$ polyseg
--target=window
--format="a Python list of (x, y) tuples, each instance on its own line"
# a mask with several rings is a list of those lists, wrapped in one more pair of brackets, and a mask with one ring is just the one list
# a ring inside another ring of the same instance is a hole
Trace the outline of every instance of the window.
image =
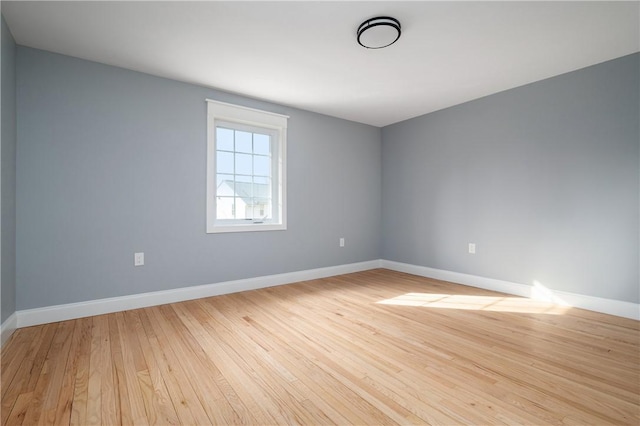
[(287, 116), (272, 113), (210, 100), (207, 100), (207, 127), (208, 133), (207, 156), (207, 233), (279, 230), (286, 230), (286, 148)]

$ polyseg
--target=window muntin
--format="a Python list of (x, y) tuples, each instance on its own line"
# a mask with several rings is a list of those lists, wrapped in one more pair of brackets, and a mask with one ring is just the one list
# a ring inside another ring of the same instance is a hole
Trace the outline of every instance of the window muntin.
[(285, 176), (286, 131), (287, 117), (270, 113), (208, 100), (207, 214), (207, 232), (228, 232), (278, 230), (286, 229)]

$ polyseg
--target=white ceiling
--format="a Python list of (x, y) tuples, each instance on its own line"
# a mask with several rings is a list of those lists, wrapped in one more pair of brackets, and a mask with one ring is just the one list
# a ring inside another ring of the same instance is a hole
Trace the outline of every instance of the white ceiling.
[[(640, 50), (639, 2), (292, 2), (87, 2), (21, 2), (2, 1), (2, 11), (18, 44), (68, 55), (244, 95), (377, 126), (383, 126), (484, 96), (636, 52)], [(357, 44), (355, 34), (361, 21), (379, 15), (393, 16), (402, 22), (402, 37), (394, 46), (380, 50), (367, 50)]]

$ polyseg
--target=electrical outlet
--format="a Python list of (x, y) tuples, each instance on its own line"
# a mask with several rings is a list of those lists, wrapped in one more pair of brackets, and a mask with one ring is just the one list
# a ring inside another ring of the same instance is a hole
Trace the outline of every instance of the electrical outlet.
[(134, 253), (134, 266), (143, 266), (144, 264), (144, 253), (142, 252), (137, 252), (139, 253)]
[(339, 246), (341, 247), (345, 247), (345, 238), (341, 237), (339, 240)]
[(476, 252), (476, 244), (474, 243), (469, 243), (468, 246), (468, 253), (471, 254), (475, 254)]

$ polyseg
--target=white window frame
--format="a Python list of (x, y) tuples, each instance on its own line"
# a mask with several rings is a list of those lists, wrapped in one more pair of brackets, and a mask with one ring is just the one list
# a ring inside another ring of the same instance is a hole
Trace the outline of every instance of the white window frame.
[[(207, 99), (207, 147), (206, 208), (206, 233), (241, 232), (286, 230), (286, 145), (288, 116), (255, 109)], [(267, 130), (272, 136), (272, 143), (274, 144), (271, 175), (273, 190), (272, 200), (274, 213), (273, 218), (268, 221), (255, 221), (224, 219), (217, 219), (216, 148), (216, 127), (218, 123)]]

